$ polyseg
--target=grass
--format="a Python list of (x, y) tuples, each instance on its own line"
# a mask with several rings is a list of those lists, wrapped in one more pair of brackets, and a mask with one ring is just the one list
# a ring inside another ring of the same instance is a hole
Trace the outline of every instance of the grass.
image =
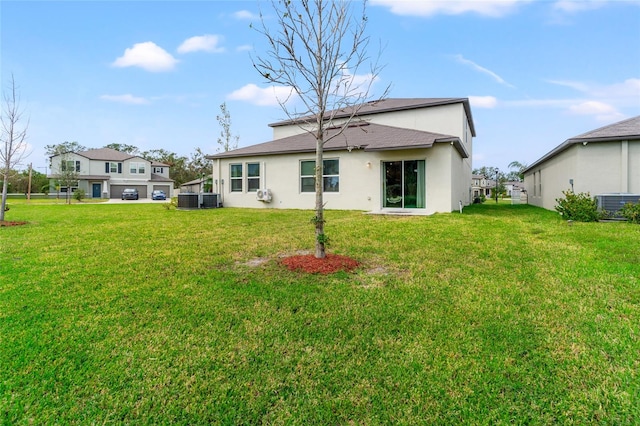
[(357, 272), (324, 276), (290, 272), (277, 263), (280, 256), (313, 247), (311, 211), (224, 209), (189, 211), (167, 210), (156, 204), (49, 205), (12, 203), (6, 220), (28, 220), (28, 225), (0, 229), (0, 424), (77, 424), (128, 423), (155, 424), (391, 424), (638, 424), (640, 418), (640, 226), (626, 223), (567, 224), (555, 213), (525, 205), (487, 204), (467, 207), (463, 213), (416, 217), (371, 216), (356, 212), (327, 211), (330, 252), (351, 256), (364, 264)]

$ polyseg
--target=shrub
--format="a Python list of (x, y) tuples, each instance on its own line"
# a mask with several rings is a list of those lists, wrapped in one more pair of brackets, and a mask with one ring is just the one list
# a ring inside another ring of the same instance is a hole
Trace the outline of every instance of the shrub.
[(175, 198), (171, 198), (169, 202), (165, 203), (163, 203), (163, 207), (168, 210), (177, 208), (177, 198), (173, 197)]
[(620, 215), (624, 217), (629, 221), (633, 223), (637, 223), (640, 224), (640, 203), (634, 204), (629, 202), (624, 205), (620, 211)]
[(486, 201), (486, 197), (484, 194), (480, 194), (480, 195), (474, 198), (473, 203), (476, 204), (480, 204), (485, 202)]
[(74, 199), (78, 201), (82, 201), (85, 197), (85, 191), (82, 189), (77, 189), (73, 194)]
[(560, 198), (556, 199), (557, 204), (554, 208), (561, 214), (564, 219), (582, 222), (592, 222), (597, 221), (603, 217), (602, 213), (597, 211), (597, 203), (595, 199), (591, 197), (589, 193), (580, 193), (576, 194), (569, 190), (570, 191), (563, 191), (564, 198)]

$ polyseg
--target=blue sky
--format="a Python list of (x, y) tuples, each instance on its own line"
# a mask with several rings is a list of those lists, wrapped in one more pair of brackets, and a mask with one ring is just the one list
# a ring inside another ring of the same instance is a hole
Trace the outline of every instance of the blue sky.
[[(31, 154), (25, 161), (42, 172), (47, 164), (43, 146), (72, 140), (95, 149), (110, 143), (131, 144), (143, 150), (163, 149), (187, 156), (198, 147), (207, 153), (215, 153), (220, 129), (216, 118), (224, 101), (231, 114), (233, 133), (239, 135), (241, 147), (271, 140), (272, 132), (268, 124), (286, 118), (275, 102), (275, 93), (283, 93), (265, 84), (252, 66), (251, 56), (265, 54), (265, 39), (249, 25), (260, 23), (258, 16), (261, 7), (268, 25), (272, 24), (269, 1), (13, 1), (0, 1), (1, 85), (6, 90), (12, 72), (21, 93), (22, 105), (30, 118), (28, 136)], [(379, 62), (385, 66), (373, 88), (373, 95), (391, 85), (390, 97), (470, 97), (477, 136), (474, 141), (473, 167), (496, 166), (504, 170), (512, 160), (530, 164), (568, 138), (623, 119), (640, 115), (640, 1), (528, 1), (524, 0), (474, 1), (424, 1), (370, 0), (367, 11), (373, 55), (379, 43), (385, 47)]]

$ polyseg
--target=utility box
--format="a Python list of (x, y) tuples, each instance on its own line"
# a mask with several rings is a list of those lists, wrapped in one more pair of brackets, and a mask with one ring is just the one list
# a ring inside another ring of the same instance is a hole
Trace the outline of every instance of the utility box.
[(179, 193), (178, 196), (178, 208), (183, 209), (195, 209), (199, 208), (199, 194), (195, 193)]
[(203, 193), (202, 195), (201, 193), (202, 199), (200, 206), (202, 208), (217, 208), (218, 206), (218, 194), (210, 193)]

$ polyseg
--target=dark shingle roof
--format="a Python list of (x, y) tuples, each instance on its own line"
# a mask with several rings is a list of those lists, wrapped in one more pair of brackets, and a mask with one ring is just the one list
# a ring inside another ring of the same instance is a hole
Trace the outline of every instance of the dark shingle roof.
[(101, 148), (99, 149), (92, 149), (85, 151), (77, 152), (77, 154), (85, 157), (91, 160), (118, 161), (123, 161), (137, 156), (133, 155), (108, 148)]
[(150, 180), (154, 182), (174, 182), (174, 180), (157, 174), (152, 173), (151, 175), (151, 179)]
[(640, 115), (632, 118), (618, 122), (596, 129), (568, 139), (564, 142), (527, 167), (523, 172), (527, 172), (547, 160), (557, 155), (572, 146), (579, 143), (600, 142), (609, 142), (627, 140), (635, 140), (640, 139)]
[[(388, 98), (376, 101), (372, 101), (360, 106), (357, 115), (359, 117), (386, 112), (407, 110), (434, 106), (438, 106), (459, 103), (463, 104), (468, 120), (472, 135), (476, 136), (475, 128), (468, 99), (466, 98)], [(313, 116), (301, 118), (297, 120), (287, 120), (269, 124), (272, 127), (279, 127), (307, 121), (313, 118)], [(335, 113), (334, 118), (345, 118), (351, 115), (353, 108), (346, 108)], [(327, 117), (334, 111), (326, 113)]]
[(568, 140), (581, 142), (585, 141), (596, 142), (594, 141), (613, 140), (640, 139), (640, 116), (638, 116), (599, 128), (571, 138)]
[[(430, 148), (435, 143), (447, 142), (452, 143), (464, 158), (468, 158), (468, 154), (458, 137), (449, 135), (368, 123), (357, 123), (349, 126), (344, 132), (325, 143), (324, 150), (329, 151), (360, 149), (367, 151), (375, 151), (409, 149), (416, 148)], [(211, 159), (237, 157), (315, 152), (316, 141), (313, 135), (305, 132), (300, 134), (230, 151), (207, 156)], [(328, 129), (328, 137), (333, 136), (339, 131), (335, 129)]]

